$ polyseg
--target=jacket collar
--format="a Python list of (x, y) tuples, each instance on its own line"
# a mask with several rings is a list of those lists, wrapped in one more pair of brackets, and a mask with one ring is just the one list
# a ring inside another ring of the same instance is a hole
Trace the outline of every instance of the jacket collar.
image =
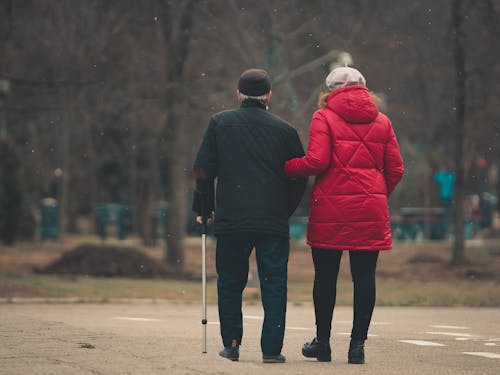
[(254, 99), (245, 99), (241, 104), (241, 108), (257, 107), (258, 108), (267, 109), (267, 106), (263, 101)]

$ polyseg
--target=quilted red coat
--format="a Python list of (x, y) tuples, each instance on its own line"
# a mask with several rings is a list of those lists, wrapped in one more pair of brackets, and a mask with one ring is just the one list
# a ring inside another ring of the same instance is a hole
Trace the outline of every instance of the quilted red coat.
[(307, 241), (311, 247), (341, 250), (389, 250), (392, 246), (389, 211), (387, 199), (403, 176), (404, 168), (398, 144), (390, 120), (383, 114), (379, 112), (367, 88), (363, 86), (350, 86), (337, 89), (328, 98), (326, 107), (315, 112), (312, 119), (308, 149), (306, 156), (289, 160), (284, 167), (289, 178), (313, 175), (317, 176), (311, 195)]

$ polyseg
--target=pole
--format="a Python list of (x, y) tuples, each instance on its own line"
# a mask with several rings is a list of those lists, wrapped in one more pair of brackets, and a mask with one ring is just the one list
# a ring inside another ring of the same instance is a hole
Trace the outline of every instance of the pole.
[(203, 337), (203, 348), (202, 353), (207, 353), (206, 342), (207, 312), (206, 314), (207, 307), (207, 303), (206, 296), (207, 298), (206, 277), (206, 246), (207, 224), (207, 214), (203, 211), (202, 218), (202, 296), (203, 294), (202, 301), (202, 315)]

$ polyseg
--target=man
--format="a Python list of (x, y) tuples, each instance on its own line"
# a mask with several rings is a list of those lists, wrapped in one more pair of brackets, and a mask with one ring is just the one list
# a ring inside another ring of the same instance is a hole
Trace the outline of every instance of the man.
[[(219, 355), (237, 362), (243, 333), (242, 310), (242, 293), (247, 282), (251, 250), (255, 247), (264, 313), (261, 342), (264, 363), (283, 363), (287, 360), (281, 353), (284, 338), (287, 292), (287, 265), (289, 253), (288, 218), (295, 210), (305, 189), (306, 179), (288, 179), (284, 172), (284, 163), (291, 158), (303, 156), (304, 152), (297, 133), (288, 123), (267, 111), (271, 95), (271, 83), (266, 70), (250, 69), (243, 72), (238, 83), (237, 96), (241, 108), (221, 112), (212, 116), (195, 161), (193, 168), (197, 187), (194, 195), (193, 210), (199, 214), (198, 223), (203, 215), (214, 222), (217, 240), (216, 257), (218, 300), (221, 334), (224, 348)], [(214, 182), (217, 178), (217, 192), (215, 201)]]

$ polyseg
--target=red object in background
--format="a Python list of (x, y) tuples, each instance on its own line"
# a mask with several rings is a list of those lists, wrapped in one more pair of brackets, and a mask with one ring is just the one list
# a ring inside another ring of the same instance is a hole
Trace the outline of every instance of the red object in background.
[(479, 155), (476, 159), (476, 164), (479, 169), (486, 169), (488, 167), (488, 163), (486, 159), (484, 157), (480, 156)]

